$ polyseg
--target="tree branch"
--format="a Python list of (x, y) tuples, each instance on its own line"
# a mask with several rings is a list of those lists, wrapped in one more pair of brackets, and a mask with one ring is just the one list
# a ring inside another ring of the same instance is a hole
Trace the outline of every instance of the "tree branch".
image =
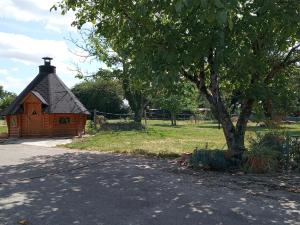
[(184, 77), (193, 83), (195, 83), (197, 87), (199, 86), (199, 82), (198, 78), (194, 75), (191, 74), (182, 67), (181, 66), (181, 70)]
[(300, 62), (300, 56), (293, 59), (290, 59), (290, 58), (295, 51), (300, 47), (300, 44), (298, 44), (290, 49), (290, 50), (286, 56), (283, 60), (283, 61), (274, 65), (270, 72), (268, 73), (265, 79), (265, 83), (269, 83), (275, 76), (277, 74), (283, 69), (292, 64), (294, 64), (298, 62)]
[(284, 60), (283, 63), (286, 63), (292, 54), (292, 53), (296, 51), (298, 47), (299, 49), (300, 45), (300, 44), (297, 45), (291, 48)]

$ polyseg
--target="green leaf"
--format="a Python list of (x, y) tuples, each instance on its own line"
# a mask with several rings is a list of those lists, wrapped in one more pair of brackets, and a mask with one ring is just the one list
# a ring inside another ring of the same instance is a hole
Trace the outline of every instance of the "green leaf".
[(207, 0), (201, 0), (201, 3), (202, 7), (207, 8), (208, 4)]
[(181, 0), (180, 0), (176, 3), (175, 8), (176, 12), (179, 13), (181, 12), (183, 5)]
[(233, 23), (231, 14), (229, 14), (228, 21), (228, 25), (230, 30), (234, 29), (233, 28)]
[(186, 6), (190, 5), (189, 4), (189, 0), (183, 0), (183, 4)]
[(211, 11), (207, 16), (207, 20), (209, 23), (213, 23), (215, 20), (215, 13), (214, 15)]
[(224, 4), (219, 0), (214, 0), (214, 2), (215, 6), (219, 8), (223, 8), (224, 6)]
[(217, 15), (217, 19), (220, 24), (225, 24), (227, 21), (227, 12), (224, 10), (220, 11)]

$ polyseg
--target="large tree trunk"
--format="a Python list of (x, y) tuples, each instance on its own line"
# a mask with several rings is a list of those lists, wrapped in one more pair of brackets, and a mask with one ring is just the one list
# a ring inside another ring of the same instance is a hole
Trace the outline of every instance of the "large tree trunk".
[(251, 114), (253, 104), (253, 100), (249, 99), (244, 99), (241, 105), (241, 112), (238, 119), (236, 126), (232, 122), (229, 112), (224, 103), (220, 95), (219, 86), (219, 82), (218, 69), (215, 62), (215, 56), (216, 54), (211, 48), (207, 60), (209, 67), (209, 72), (207, 75), (205, 67), (204, 62), (200, 71), (198, 75), (192, 75), (183, 69), (183, 73), (188, 79), (196, 84), (199, 90), (200, 94), (205, 96), (211, 106), (212, 112), (216, 120), (220, 122), (222, 126), (228, 149), (232, 154), (235, 157), (240, 159), (245, 149), (245, 134), (248, 121)]
[(208, 98), (209, 101), (213, 109), (214, 115), (217, 120), (221, 122), (228, 149), (235, 157), (240, 158), (245, 150), (245, 142), (244, 144), (246, 130), (248, 121), (251, 114), (253, 102), (252, 100), (245, 100), (242, 104), (242, 108), (236, 125), (234, 125), (232, 121), (229, 113), (221, 99), (217, 101), (212, 101), (212, 98)]
[(134, 122), (139, 123), (141, 124), (143, 116), (144, 111), (147, 104), (147, 100), (144, 96), (143, 92), (139, 90), (132, 88), (132, 84), (130, 75), (127, 70), (127, 65), (124, 60), (123, 63), (123, 71), (122, 84), (124, 92), (125, 97), (128, 101), (130, 107), (134, 114)]
[(176, 126), (177, 125), (176, 122), (176, 114), (171, 112), (171, 124), (172, 126)]
[(242, 136), (237, 134), (236, 129), (236, 128), (231, 120), (231, 118), (229, 114), (224, 105), (223, 101), (220, 99), (216, 100), (218, 101), (213, 101), (213, 98), (208, 98), (209, 101), (213, 110), (214, 117), (221, 123), (224, 134), (226, 141), (228, 149), (229, 150), (234, 154), (232, 155), (240, 155), (241, 153), (241, 148), (239, 145), (244, 143), (242, 141), (241, 143)]
[(273, 107), (272, 100), (271, 98), (267, 98), (263, 103), (263, 107), (265, 116), (267, 119), (272, 119), (273, 113)]
[[(230, 117), (227, 111), (226, 111), (220, 114), (225, 114), (225, 116), (221, 116), (220, 120), (222, 123), (222, 125), (228, 148), (236, 157), (241, 157), (245, 149), (245, 134), (247, 126), (248, 121), (251, 114), (253, 102), (254, 101), (250, 99), (242, 101), (241, 112), (238, 118), (238, 120), (235, 126), (232, 122)], [(223, 108), (224, 103), (220, 103), (218, 104), (222, 104), (221, 108)]]
[(140, 105), (140, 106), (134, 109), (133, 108), (134, 116), (134, 122), (139, 123), (143, 122), (142, 121), (144, 109), (144, 105)]
[(130, 86), (130, 82), (129, 79), (127, 79), (123, 78), (123, 87), (125, 96), (128, 101), (130, 107), (134, 114), (134, 122), (141, 123), (145, 107), (147, 103), (146, 99), (143, 95), (141, 91), (133, 91)]

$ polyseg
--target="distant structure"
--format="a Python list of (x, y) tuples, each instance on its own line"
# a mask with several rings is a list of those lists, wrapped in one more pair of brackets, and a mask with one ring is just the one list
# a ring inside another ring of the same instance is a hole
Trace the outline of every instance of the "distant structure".
[(8, 133), (10, 137), (23, 137), (46, 136), (74, 136), (83, 134), (85, 131), (85, 127), (88, 111), (56, 74), (56, 67), (51, 65), (52, 58), (44, 57), (44, 65), (39, 66), (39, 74), (34, 79), (2, 114), (6, 117), (8, 128)]

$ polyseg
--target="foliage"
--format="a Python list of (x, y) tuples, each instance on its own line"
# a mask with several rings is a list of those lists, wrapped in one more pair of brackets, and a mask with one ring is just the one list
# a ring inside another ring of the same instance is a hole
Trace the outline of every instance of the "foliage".
[[(80, 28), (87, 23), (92, 23), (96, 33), (116, 52), (127, 61), (136, 73), (132, 73), (142, 80), (150, 76), (154, 78), (150, 81), (172, 86), (173, 82), (184, 76), (196, 84), (201, 94), (205, 96), (211, 107), (215, 117), (222, 125), (228, 148), (236, 154), (241, 154), (245, 148), (244, 143), (246, 127), (252, 111), (253, 104), (262, 100), (268, 87), (282, 81), (276, 77), (283, 75), (285, 70), (300, 61), (299, 48), (299, 18), (300, 6), (297, 0), (284, 1), (280, 0), (266, 1), (261, 0), (255, 1), (191, 0), (165, 1), (109, 1), (63, 0), (54, 8), (61, 7), (63, 15), (70, 10), (74, 10), (76, 18), (72, 24)], [(240, 111), (236, 125), (231, 121), (229, 112), (225, 100), (225, 93), (229, 90), (239, 91)]]
[[(76, 46), (89, 53), (89, 57), (93, 57), (100, 61), (105, 63), (110, 69), (109, 70), (101, 69), (93, 76), (96, 77), (100, 77), (108, 79), (118, 79), (122, 85), (123, 90), (126, 100), (128, 100), (129, 105), (134, 114), (134, 118), (135, 122), (141, 123), (142, 116), (144, 111), (144, 109), (148, 102), (149, 90), (151, 85), (149, 80), (144, 79), (140, 79), (139, 75), (141, 71), (136, 69), (131, 63), (131, 58), (135, 56), (126, 54), (122, 51), (113, 50), (107, 41), (99, 33), (92, 29), (90, 30), (84, 30), (84, 32), (81, 31), (81, 35), (83, 43), (79, 44), (75, 40)], [(79, 77), (83, 78), (85, 76), (80, 72)]]
[(91, 120), (87, 120), (86, 125), (86, 130), (85, 130), (87, 134), (92, 135), (96, 134), (98, 132), (94, 125), (93, 121)]
[(173, 89), (168, 89), (163, 87), (159, 89), (151, 99), (151, 102), (154, 103), (155, 107), (161, 108), (169, 111), (171, 115), (171, 119), (172, 125), (176, 125), (176, 116), (180, 111), (184, 110), (188, 110), (194, 112), (195, 112), (198, 106), (198, 99), (199, 101), (198, 93), (195, 86), (189, 82), (179, 82), (175, 84)]
[(287, 137), (287, 141), (285, 157), (285, 164), (286, 162), (285, 168), (288, 169), (300, 172), (300, 135), (296, 136), (292, 136), (288, 135)]
[(262, 173), (271, 172), (277, 172), (282, 169), (283, 169), (284, 165), (283, 147), (285, 142), (285, 135), (277, 132), (269, 132), (262, 134), (257, 133), (257, 138), (251, 140), (249, 150), (244, 156), (244, 163), (243, 167), (246, 172)]
[(200, 168), (212, 170), (222, 170), (222, 171), (235, 168), (239, 165), (237, 161), (230, 155), (228, 151), (220, 150), (209, 150), (205, 149), (205, 150), (196, 148), (193, 153), (191, 161), (191, 165), (195, 168)]
[(297, 111), (300, 103), (300, 67), (296, 66), (288, 69), (289, 70), (284, 71), (282, 75), (275, 78), (277, 82), (274, 82), (270, 88), (270, 91), (267, 96), (272, 99), (272, 115), (279, 115), (286, 116), (293, 112)]
[(145, 128), (141, 123), (133, 122), (120, 122), (116, 123), (107, 123), (103, 124), (100, 128), (100, 130), (111, 131), (122, 131), (139, 130), (143, 130)]
[(16, 94), (3, 90), (3, 88), (4, 87), (0, 86), (0, 112), (1, 112), (5, 109), (13, 102), (16, 97)]
[(0, 134), (3, 133), (7, 133), (7, 126), (6, 126), (5, 122), (4, 122), (0, 120)]
[(91, 111), (95, 109), (101, 112), (114, 113), (126, 113), (126, 109), (123, 104), (123, 93), (121, 85), (118, 80), (113, 80), (101, 78), (94, 79), (90, 79), (86, 80), (79, 84), (75, 85), (72, 89), (72, 91), (87, 108)]
[(257, 117), (260, 121), (273, 122), (279, 121), (284, 117), (290, 114), (299, 110), (300, 102), (300, 69), (297, 65), (289, 68), (280, 75), (275, 78), (275, 82), (264, 89), (264, 94), (261, 101), (256, 103), (253, 110)]

